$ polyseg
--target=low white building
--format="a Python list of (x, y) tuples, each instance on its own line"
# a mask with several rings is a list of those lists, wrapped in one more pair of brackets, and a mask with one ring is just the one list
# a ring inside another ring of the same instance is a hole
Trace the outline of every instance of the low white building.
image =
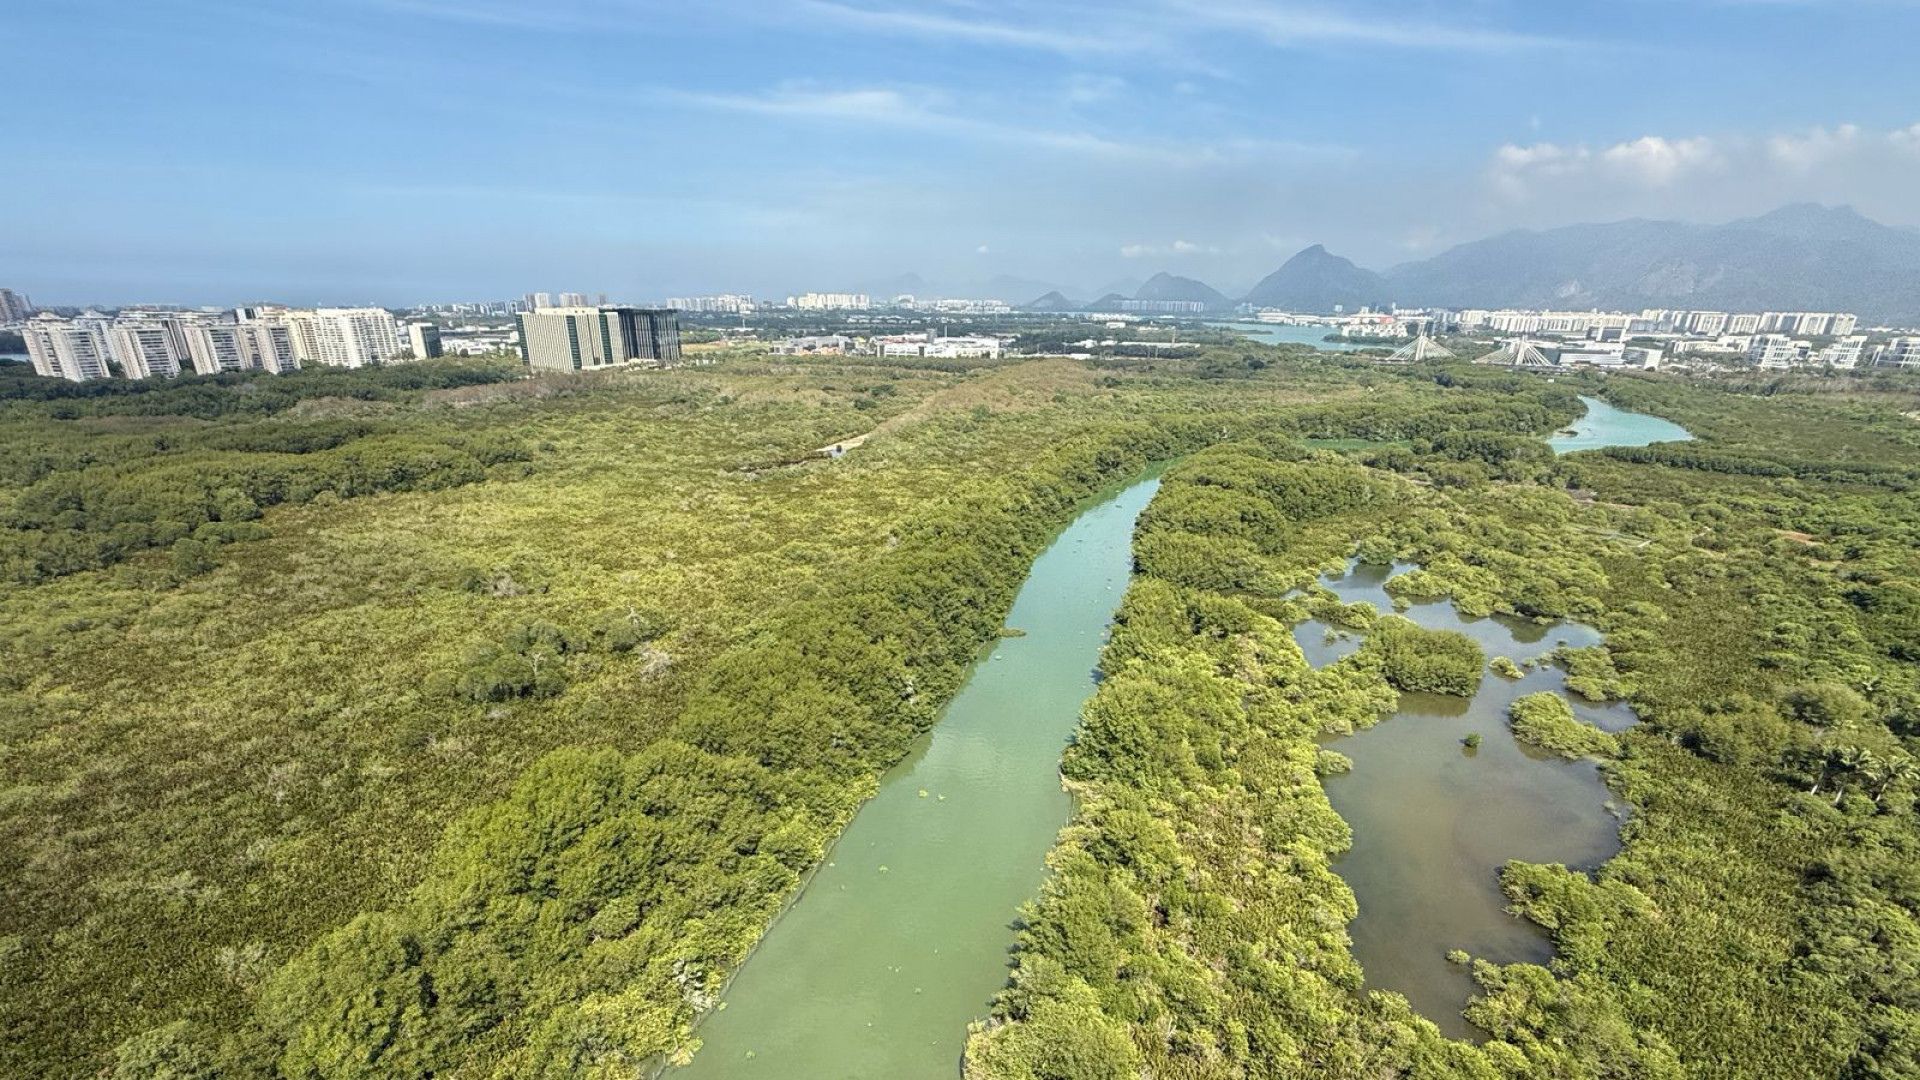
[(1754, 336), (1746, 352), (1746, 359), (1764, 369), (1786, 369), (1798, 364), (1810, 349), (1809, 343), (1776, 333), (1765, 333)]
[(844, 335), (796, 336), (776, 344), (772, 350), (775, 355), (792, 356), (817, 355), (846, 355), (854, 350), (854, 339)]
[(929, 332), (878, 336), (872, 339), (871, 348), (876, 355), (887, 357), (916, 357), (949, 359), (966, 358), (998, 358), (1003, 354), (1004, 342), (999, 338), (983, 336), (942, 337)]
[(1920, 337), (1909, 336), (1894, 338), (1879, 350), (1875, 363), (1884, 366), (1920, 367)]
[(1837, 340), (1827, 346), (1816, 355), (1816, 361), (1836, 369), (1852, 369), (1858, 367), (1866, 352), (1867, 339), (1866, 335), (1851, 335)]

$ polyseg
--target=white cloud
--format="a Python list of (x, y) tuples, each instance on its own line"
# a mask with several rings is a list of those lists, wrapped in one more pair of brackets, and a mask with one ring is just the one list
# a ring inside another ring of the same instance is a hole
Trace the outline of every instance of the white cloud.
[[(1860, 128), (1851, 124), (1842, 124), (1834, 128), (1816, 128), (1801, 132), (1774, 135), (1765, 141), (1767, 154), (1774, 163), (1789, 169), (1804, 172), (1818, 168), (1837, 158), (1850, 154), (1857, 150), (1861, 140)], [(1890, 139), (1899, 133), (1890, 133)]]
[(1221, 250), (1218, 246), (1200, 244), (1182, 239), (1176, 239), (1170, 243), (1164, 244), (1134, 243), (1123, 245), (1120, 249), (1120, 254), (1125, 258), (1131, 259), (1157, 257), (1219, 254)]
[(1619, 175), (1652, 187), (1668, 186), (1688, 173), (1713, 167), (1719, 154), (1712, 140), (1704, 138), (1668, 139), (1657, 136), (1646, 136), (1609, 147), (1600, 155), (1605, 165)]
[(1552, 143), (1506, 144), (1494, 150), (1485, 179), (1499, 204), (1511, 212), (1526, 209), (1592, 221), (1619, 216), (1657, 214), (1715, 220), (1769, 210), (1789, 201), (1852, 203), (1864, 212), (1894, 220), (1911, 220), (1914, 209), (1912, 178), (1920, 164), (1920, 124), (1895, 130), (1873, 130), (1845, 123), (1832, 126), (1762, 134), (1733, 134), (1680, 137), (1648, 135), (1603, 146)]

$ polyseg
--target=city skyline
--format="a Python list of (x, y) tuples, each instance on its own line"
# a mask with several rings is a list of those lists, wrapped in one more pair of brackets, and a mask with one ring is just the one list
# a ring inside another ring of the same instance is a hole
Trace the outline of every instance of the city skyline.
[[(1525, 6), (1501, 0), (1453, 14), (1407, 3), (1319, 8), (1246, 1), (1133, 0), (1097, 8), (1004, 1), (909, 5), (811, 0), (678, 6), (581, 0), (548, 5), (371, 0), (271, 10), (211, 0), (135, 9), (85, 0), (15, 16), (16, 66), (33, 94), (35, 147), (0, 178), (0, 265), (37, 303), (228, 302), (263, 294), (290, 303), (398, 303), (518, 293), (527, 280), (573, 281), (621, 297), (853, 288), (900, 273), (960, 283), (1010, 275), (1089, 289), (1164, 269), (1238, 287), (1314, 241), (1379, 268), (1504, 229), (1643, 216), (1718, 222), (1800, 199), (1849, 204), (1890, 225), (1920, 224), (1918, 74), (1899, 53), (1920, 18), (1910, 6), (1693, 2)], [(79, 37), (97, 60), (83, 70), (60, 59)], [(1875, 71), (1874, 79), (1832, 80), (1833, 69)]]

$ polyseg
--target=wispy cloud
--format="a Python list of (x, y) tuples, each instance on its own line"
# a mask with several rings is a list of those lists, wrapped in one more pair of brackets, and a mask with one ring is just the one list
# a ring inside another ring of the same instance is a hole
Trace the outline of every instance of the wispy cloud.
[(814, 19), (846, 29), (945, 43), (960, 43), (1049, 52), (1079, 60), (1148, 56), (1192, 66), (1203, 65), (1207, 52), (1251, 39), (1269, 46), (1289, 49), (1357, 45), (1418, 51), (1507, 52), (1564, 46), (1569, 43), (1553, 37), (1459, 21), (1439, 22), (1376, 5), (1365, 10), (1302, 5), (1268, 0), (1131, 0), (1088, 7), (1070, 3), (1031, 6), (1018, 0), (985, 0), (951, 12), (826, 0), (797, 0), (797, 9)]
[(1203, 255), (1218, 255), (1222, 249), (1215, 245), (1201, 244), (1185, 240), (1175, 240), (1167, 244), (1136, 243), (1123, 245), (1119, 249), (1122, 257), (1130, 259), (1157, 257)]
[(1199, 24), (1253, 33), (1273, 46), (1300, 47), (1323, 44), (1376, 46), (1399, 49), (1462, 52), (1505, 52), (1566, 46), (1571, 43), (1557, 38), (1499, 28), (1435, 22), (1382, 9), (1364, 13), (1253, 0), (1164, 0), (1166, 6)]
[(1149, 38), (1129, 32), (1111, 20), (1073, 20), (1078, 25), (1052, 26), (1008, 21), (987, 16), (979, 10), (970, 11), (966, 17), (911, 9), (857, 6), (832, 0), (799, 0), (799, 7), (809, 15), (847, 27), (893, 35), (1002, 46), (1075, 55), (1139, 52), (1152, 44)]
[(1268, 158), (1348, 158), (1352, 152), (1344, 147), (1282, 141), (1237, 138), (1203, 142), (1118, 138), (1086, 130), (1023, 125), (993, 118), (982, 108), (960, 111), (947, 94), (922, 88), (882, 87), (829, 88), (807, 83), (789, 83), (758, 93), (710, 93), (661, 88), (659, 96), (686, 106), (787, 119), (874, 126), (935, 133), (1093, 157), (1172, 165), (1187, 165)]

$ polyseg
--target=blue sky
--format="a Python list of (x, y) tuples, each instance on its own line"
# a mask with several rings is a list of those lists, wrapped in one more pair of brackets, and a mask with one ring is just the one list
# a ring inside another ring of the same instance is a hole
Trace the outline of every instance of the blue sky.
[(1901, 0), (1673, 0), (1294, 3), (1289, 0), (697, 0), (670, 4), (631, 0), (66, 0), (17, 6), (4, 20), (15, 137), (0, 171), (0, 281), (46, 303), (449, 300), (575, 289), (640, 300), (690, 292), (876, 288), (909, 271), (954, 292), (1012, 275), (1081, 293), (1167, 269), (1237, 292), (1311, 242), (1379, 268), (1503, 229), (1639, 216), (1725, 221), (1800, 199), (1848, 203), (1889, 224), (1920, 225), (1920, 6)]

